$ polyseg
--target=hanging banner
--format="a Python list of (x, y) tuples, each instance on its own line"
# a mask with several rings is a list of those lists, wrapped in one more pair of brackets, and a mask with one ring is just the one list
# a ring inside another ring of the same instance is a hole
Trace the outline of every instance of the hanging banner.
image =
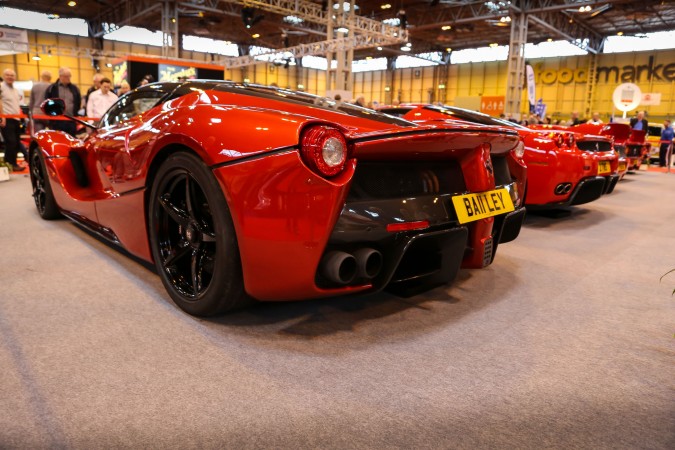
[(530, 65), (526, 65), (526, 76), (527, 80), (528, 98), (530, 105), (534, 106), (536, 102), (536, 94), (535, 77), (533, 67)]
[(0, 56), (4, 55), (20, 53), (29, 53), (30, 49), (28, 43), (27, 31), (8, 28), (0, 27)]
[(544, 103), (542, 98), (540, 98), (536, 103), (534, 112), (539, 119), (544, 119), (546, 115), (546, 113), (547, 105)]

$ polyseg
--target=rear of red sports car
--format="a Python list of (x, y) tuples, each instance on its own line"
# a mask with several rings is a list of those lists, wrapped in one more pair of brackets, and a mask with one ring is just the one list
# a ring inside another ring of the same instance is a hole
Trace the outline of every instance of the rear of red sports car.
[(102, 118), (100, 127), (81, 142), (54, 131), (41, 132), (31, 147), (34, 194), (38, 210), (44, 218), (54, 218), (57, 211), (155, 264), (166, 289), (179, 306), (194, 315), (212, 315), (243, 305), (247, 298), (270, 301), (305, 299), (389, 289), (405, 294), (452, 281), (460, 267), (480, 268), (491, 264), (499, 244), (517, 238), (523, 219), (526, 169), (522, 159), (523, 145), (517, 134), (504, 128), (478, 125), (441, 123), (422, 125), (307, 94), (273, 88), (232, 83), (191, 81), (182, 84), (162, 83), (142, 87), (121, 98)]

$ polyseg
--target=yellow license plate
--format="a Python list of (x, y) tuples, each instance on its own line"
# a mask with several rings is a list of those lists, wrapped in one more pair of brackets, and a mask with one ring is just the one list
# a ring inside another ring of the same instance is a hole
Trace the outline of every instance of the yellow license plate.
[(610, 163), (607, 161), (599, 161), (598, 170), (598, 175), (607, 174), (611, 172)]
[(478, 193), (473, 193), (451, 197), (459, 221), (461, 224), (501, 214), (515, 210), (509, 191), (504, 188)]
[(627, 165), (625, 164), (627, 163), (621, 162), (619, 165), (618, 171), (622, 171), (626, 170)]

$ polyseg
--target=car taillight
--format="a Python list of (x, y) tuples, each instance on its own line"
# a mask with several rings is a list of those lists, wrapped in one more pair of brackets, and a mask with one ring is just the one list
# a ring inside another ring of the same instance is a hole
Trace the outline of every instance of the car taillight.
[(514, 153), (517, 158), (522, 158), (524, 154), (525, 150), (525, 148), (524, 144), (522, 140), (520, 140), (517, 145), (513, 150)]
[(343, 135), (338, 129), (327, 126), (315, 126), (308, 129), (303, 133), (301, 141), (300, 151), (304, 161), (311, 169), (324, 176), (329, 177), (335, 176), (344, 169), (347, 158), (347, 144)]
[(562, 133), (557, 133), (553, 132), (549, 134), (549, 137), (555, 142), (558, 147), (562, 147), (565, 141), (563, 136)]
[(567, 140), (566, 142), (569, 148), (573, 148), (575, 143), (575, 138), (573, 134), (571, 133), (570, 132), (567, 136)]

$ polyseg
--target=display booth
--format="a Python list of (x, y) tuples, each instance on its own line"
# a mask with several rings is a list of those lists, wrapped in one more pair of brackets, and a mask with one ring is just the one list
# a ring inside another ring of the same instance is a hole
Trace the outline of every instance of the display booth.
[(180, 61), (168, 60), (157, 58), (133, 56), (130, 56), (113, 61), (113, 84), (118, 87), (125, 79), (133, 89), (137, 87), (146, 76), (151, 76), (153, 81), (178, 81), (182, 79), (209, 79), (224, 80), (224, 68), (221, 66), (203, 63), (192, 62), (188, 63)]

